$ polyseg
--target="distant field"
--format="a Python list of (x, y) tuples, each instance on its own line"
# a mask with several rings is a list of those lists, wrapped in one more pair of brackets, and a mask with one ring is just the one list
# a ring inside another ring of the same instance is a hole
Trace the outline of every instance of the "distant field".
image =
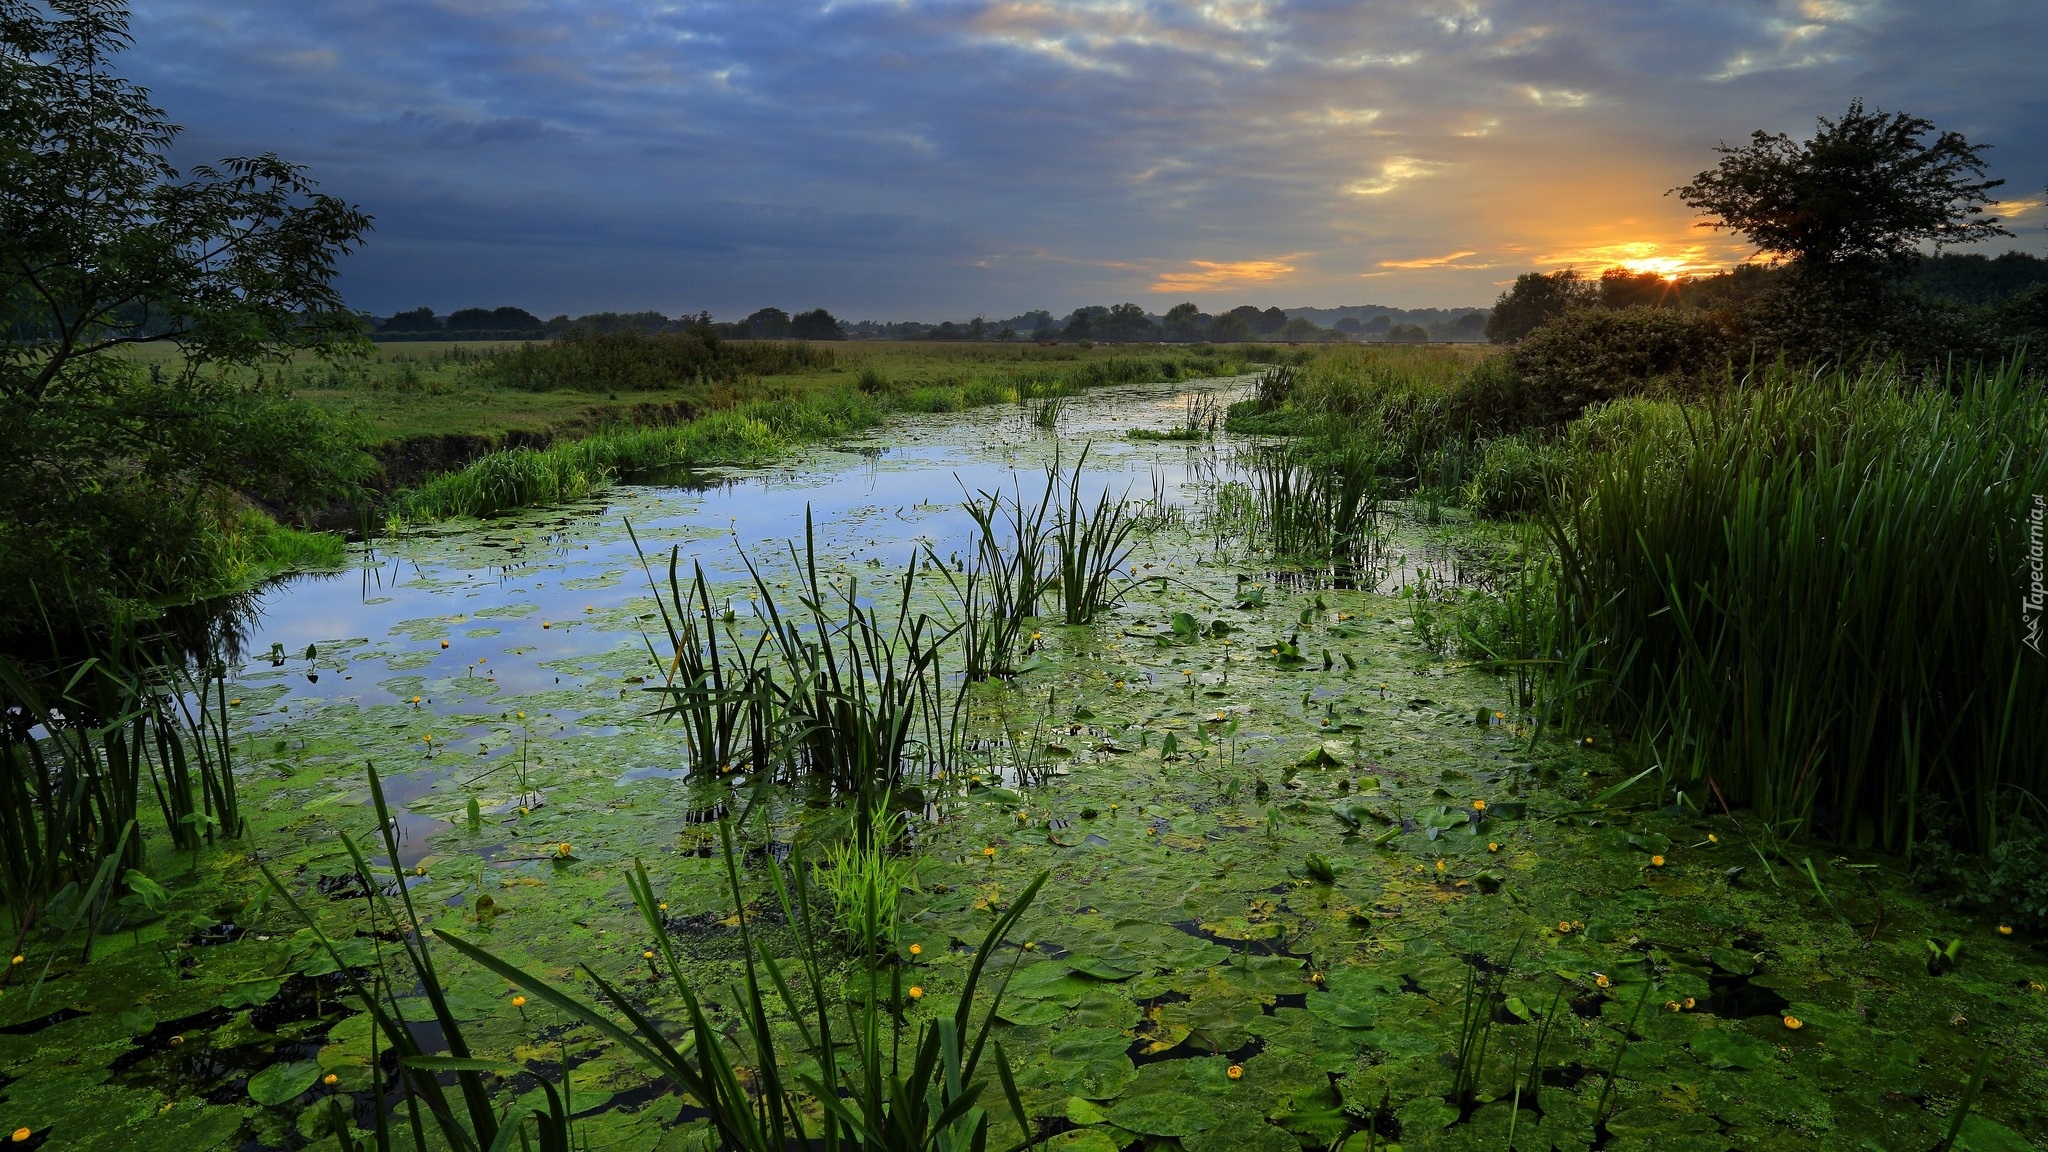
[[(631, 419), (635, 408), (684, 404), (705, 411), (771, 397), (797, 398), (858, 383), (870, 390), (897, 394), (1113, 360), (1154, 360), (1184, 374), (1243, 369), (1247, 361), (1268, 361), (1308, 353), (1322, 346), (1232, 345), (1215, 347), (1142, 344), (1059, 345), (864, 341), (826, 344), (830, 364), (794, 375), (751, 376), (738, 384), (695, 384), (615, 393), (567, 389), (537, 391), (503, 386), (489, 378), (495, 358), (530, 344), (524, 341), (451, 341), (376, 345), (365, 355), (325, 362), (306, 354), (252, 371), (266, 383), (275, 383), (353, 426), (364, 444), (373, 446), (420, 436), (479, 435), (491, 438)], [(1473, 356), (1478, 350), (1383, 346), (1384, 355)], [(174, 360), (175, 348), (145, 345), (127, 353), (142, 363)]]

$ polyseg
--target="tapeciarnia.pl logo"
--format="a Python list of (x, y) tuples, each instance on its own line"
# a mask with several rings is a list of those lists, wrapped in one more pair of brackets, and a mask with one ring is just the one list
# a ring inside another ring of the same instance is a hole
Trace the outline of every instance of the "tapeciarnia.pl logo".
[(2044, 559), (2044, 516), (2048, 516), (2048, 498), (2038, 494), (2033, 496), (2028, 532), (2029, 538), (2028, 557), (2030, 580), (2028, 592), (2022, 603), (2023, 642), (2038, 654), (2042, 654), (2043, 609), (2048, 607), (2048, 561)]

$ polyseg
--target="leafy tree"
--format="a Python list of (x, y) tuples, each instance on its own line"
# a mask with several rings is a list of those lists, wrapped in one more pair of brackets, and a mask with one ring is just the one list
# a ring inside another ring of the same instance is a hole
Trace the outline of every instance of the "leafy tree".
[(1218, 316), (1211, 321), (1206, 333), (1207, 338), (1216, 342), (1237, 342), (1249, 339), (1253, 334), (1251, 326), (1241, 313), (1244, 309), (1237, 309)]
[(1163, 331), (1165, 340), (1181, 342), (1192, 341), (1200, 338), (1205, 318), (1193, 302), (1184, 302), (1170, 308), (1163, 318)]
[(1113, 306), (1093, 325), (1097, 339), (1127, 341), (1155, 339), (1159, 330), (1142, 307), (1134, 303), (1127, 302)]
[[(363, 347), (363, 325), (333, 286), (336, 260), (359, 244), (371, 221), (359, 208), (318, 192), (305, 170), (270, 153), (177, 172), (166, 156), (179, 131), (142, 89), (109, 71), (109, 59), (131, 43), (126, 8), (112, 0), (0, 0), (0, 425), (0, 634), (42, 627), (44, 617), (85, 627), (148, 601), (209, 590), (248, 570), (234, 546), (243, 493), (280, 504), (344, 484), (361, 458), (342, 449), (316, 412), (235, 371), (304, 349), (331, 355)], [(140, 344), (171, 344), (176, 352), (147, 368), (121, 351)]]
[(1596, 286), (1598, 307), (1613, 309), (1640, 306), (1652, 308), (1674, 306), (1678, 303), (1678, 295), (1673, 282), (1653, 272), (1636, 273), (1623, 268), (1610, 268), (1604, 272)]
[(1468, 312), (1452, 324), (1450, 330), (1452, 337), (1459, 339), (1470, 339), (1483, 336), (1488, 316), (1484, 312)]
[(1801, 144), (1786, 135), (1755, 131), (1746, 147), (1719, 146), (1720, 163), (1673, 192), (1685, 203), (1710, 217), (1701, 226), (1740, 233), (1762, 252), (1814, 267), (1904, 269), (1923, 245), (1963, 244), (2009, 233), (1982, 210), (2002, 180), (1984, 180), (1983, 145), (1973, 145), (1957, 132), (1935, 132), (1932, 122), (1902, 113), (1867, 112), (1857, 99), (1837, 121), (1819, 117), (1816, 135)]
[(1326, 335), (1326, 331), (1304, 316), (1287, 320), (1277, 334), (1283, 339), (1291, 341), (1303, 341), (1314, 340)]
[(1336, 331), (1355, 337), (1364, 331), (1365, 327), (1364, 322), (1355, 317), (1342, 317), (1333, 326)]
[(1397, 324), (1391, 326), (1385, 338), (1387, 342), (1425, 344), (1429, 342), (1429, 333), (1422, 325)]
[(750, 314), (742, 323), (742, 331), (747, 336), (755, 338), (785, 338), (791, 335), (791, 321), (789, 315), (779, 308), (767, 307)]
[(505, 306), (492, 309), (474, 308), (460, 309), (449, 315), (445, 326), (450, 331), (526, 332), (541, 330), (544, 322), (531, 313), (517, 307)]
[(377, 325), (379, 331), (392, 332), (416, 332), (439, 331), (442, 325), (431, 308), (422, 306), (411, 310), (397, 313)]
[(1495, 343), (1510, 343), (1521, 339), (1549, 320), (1562, 315), (1571, 308), (1591, 305), (1597, 298), (1597, 287), (1569, 268), (1553, 273), (1526, 273), (1518, 276), (1513, 285), (1498, 298), (1483, 330), (1487, 338)]
[(789, 334), (799, 339), (812, 340), (841, 340), (845, 337), (839, 321), (827, 310), (821, 307), (798, 314), (789, 321)]

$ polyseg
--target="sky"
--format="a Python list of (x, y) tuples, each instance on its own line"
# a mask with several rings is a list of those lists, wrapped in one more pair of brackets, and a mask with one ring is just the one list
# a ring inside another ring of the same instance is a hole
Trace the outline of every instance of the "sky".
[(1762, 129), (1802, 138), (1857, 97), (1983, 141), (2014, 238), (1982, 249), (2048, 253), (2047, 3), (2042, 0), (1110, 0), (832, 0), (826, 3), (615, 0), (149, 0), (134, 11), (135, 46), (120, 65), (185, 129), (173, 157), (182, 164), (274, 150), (376, 217), (367, 245), (344, 262), (340, 283), (352, 306), (375, 312), (516, 304), (540, 315), (648, 309), (736, 318), (761, 307), (828, 308), (841, 319), (956, 319), (1132, 301), (1158, 313), (1173, 305), (1484, 307), (1521, 271), (1626, 266), (1663, 272), (1723, 268), (1750, 255), (1738, 238), (1704, 229), (1669, 190), (1714, 164), (1713, 148)]

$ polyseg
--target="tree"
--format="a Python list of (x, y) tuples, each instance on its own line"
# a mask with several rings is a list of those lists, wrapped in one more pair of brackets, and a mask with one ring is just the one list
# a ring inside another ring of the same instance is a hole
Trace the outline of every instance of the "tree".
[(1521, 339), (1550, 319), (1560, 316), (1572, 308), (1591, 305), (1597, 297), (1597, 286), (1585, 280), (1572, 268), (1552, 273), (1523, 273), (1497, 300), (1484, 328), (1485, 337), (1496, 343), (1510, 343)]
[(789, 321), (789, 334), (798, 339), (811, 340), (843, 340), (845, 336), (839, 321), (827, 310), (821, 307), (798, 314)]
[(1241, 310), (1234, 310), (1215, 317), (1208, 326), (1206, 336), (1209, 340), (1217, 342), (1239, 342), (1249, 339), (1252, 334), (1251, 326), (1240, 313)]
[(543, 327), (543, 321), (526, 310), (509, 306), (491, 309), (475, 308), (460, 309), (449, 315), (445, 327), (450, 331), (490, 332), (537, 331)]
[(744, 335), (755, 338), (785, 338), (791, 335), (791, 321), (789, 315), (779, 308), (767, 307), (750, 314), (741, 324)]
[(1205, 318), (1193, 302), (1184, 302), (1171, 307), (1163, 318), (1163, 330), (1166, 341), (1189, 342), (1200, 338)]
[(1962, 244), (2010, 233), (1982, 211), (2001, 180), (1984, 180), (1983, 145), (1972, 145), (1959, 133), (1941, 132), (1926, 141), (1935, 126), (1929, 121), (1901, 113), (1868, 112), (1858, 99), (1839, 120), (1819, 119), (1816, 134), (1804, 143), (1758, 130), (1745, 147), (1718, 146), (1721, 162), (1673, 191), (1684, 203), (1710, 217), (1700, 226), (1740, 233), (1762, 252), (1818, 268), (1901, 270), (1910, 264), (1920, 246)]
[(1319, 339), (1327, 334), (1324, 329), (1305, 317), (1298, 317), (1287, 320), (1277, 334), (1283, 339), (1291, 341), (1307, 341)]
[[(131, 44), (126, 8), (112, 0), (0, 0), (0, 416), (0, 633), (41, 625), (39, 609), (84, 627), (126, 605), (218, 588), (235, 560), (222, 551), (241, 517), (233, 502), (242, 493), (280, 504), (344, 484), (362, 458), (339, 445), (317, 413), (234, 371), (304, 350), (332, 354), (364, 348), (364, 327), (332, 284), (338, 259), (358, 246), (372, 221), (359, 208), (319, 192), (305, 170), (270, 153), (177, 172), (166, 156), (179, 131), (136, 85), (109, 72), (109, 59)], [(178, 355), (147, 370), (116, 352), (146, 343), (174, 344)]]
[(1094, 324), (1095, 338), (1116, 341), (1134, 341), (1155, 339), (1159, 330), (1142, 307), (1134, 303), (1125, 302), (1112, 307)]
[(421, 307), (397, 313), (377, 325), (378, 330), (386, 332), (423, 332), (440, 330), (441, 324), (430, 307)]

